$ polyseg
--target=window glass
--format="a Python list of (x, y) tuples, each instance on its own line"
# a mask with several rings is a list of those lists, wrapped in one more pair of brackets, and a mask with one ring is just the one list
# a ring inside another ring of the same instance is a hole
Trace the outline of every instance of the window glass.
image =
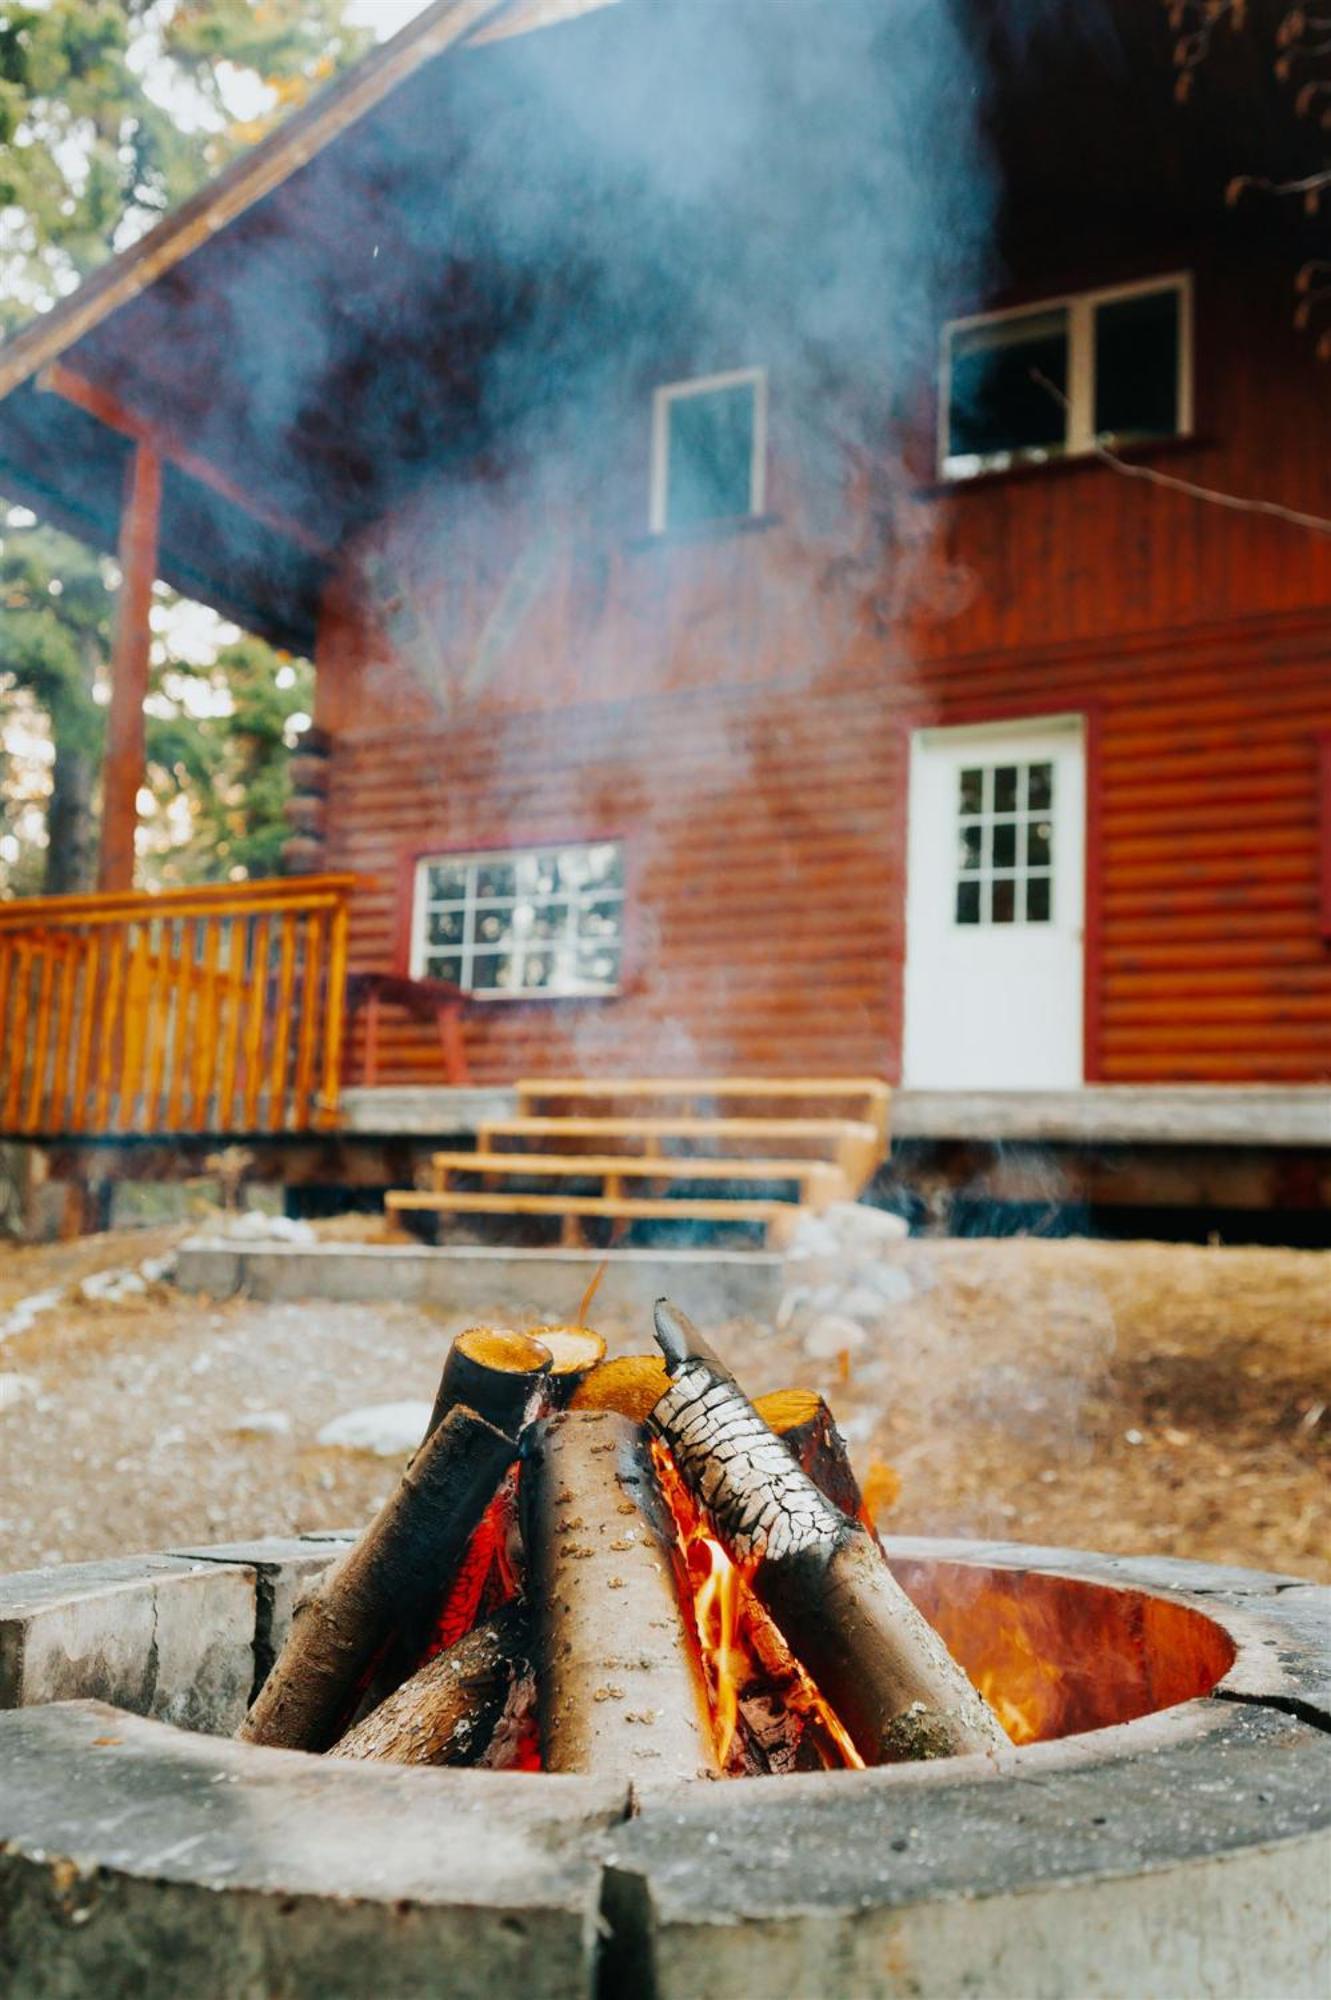
[(1188, 327), (1186, 278), (1175, 277), (1121, 290), (1087, 290), (1072, 298), (953, 324), (946, 329), (947, 383), (941, 418), (940, 451), (943, 473), (954, 479), (1093, 450), (1099, 437), (1142, 440), (1180, 435), (1190, 424), (1184, 345)]
[(533, 993), (576, 994), (614, 993), (620, 980), (623, 915), (623, 855), (620, 843), (606, 843), (426, 860), (418, 869), (414, 968), (420, 976), (443, 979), (493, 1000)]
[(667, 400), (665, 527), (669, 529), (749, 515), (754, 511), (754, 455), (756, 412), (756, 384), (749, 381), (712, 389), (672, 394)]
[(958, 856), (954, 892), (954, 921), (959, 925), (1043, 924), (1052, 921), (1053, 847), (1053, 767), (1051, 763), (1007, 763), (963, 769), (958, 775)]
[(1095, 311), (1095, 432), (1123, 437), (1173, 436), (1179, 428), (1178, 399), (1179, 355), (1179, 295), (1176, 287), (1102, 302)]
[(965, 470), (965, 461), (1032, 454), (1042, 456), (1064, 448), (1067, 423), (1064, 407), (1035, 376), (1040, 374), (1062, 394), (1068, 392), (1068, 310), (1060, 307), (957, 329), (952, 335), (947, 453), (949, 462), (962, 461), (954, 470)]

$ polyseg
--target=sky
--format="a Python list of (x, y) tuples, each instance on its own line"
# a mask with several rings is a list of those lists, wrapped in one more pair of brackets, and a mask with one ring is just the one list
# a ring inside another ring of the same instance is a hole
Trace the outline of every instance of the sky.
[(357, 24), (370, 27), (379, 39), (383, 40), (395, 33), (409, 20), (424, 10), (428, 0), (350, 0), (347, 10), (348, 16)]

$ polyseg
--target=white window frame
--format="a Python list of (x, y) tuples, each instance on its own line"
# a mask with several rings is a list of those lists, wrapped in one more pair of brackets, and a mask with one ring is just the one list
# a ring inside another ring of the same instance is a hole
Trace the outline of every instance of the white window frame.
[[(1103, 303), (1172, 290), (1178, 295), (1177, 427), (1170, 437), (1187, 438), (1193, 434), (1193, 281), (1191, 272), (1176, 271), (1122, 284), (1040, 298), (1021, 305), (947, 320), (940, 333), (940, 392), (937, 438), (938, 477), (956, 483), (1011, 466), (1062, 460), (1091, 454), (1099, 441), (1094, 430), (1095, 382), (1095, 312)], [(1068, 362), (1066, 430), (1063, 446), (1056, 445), (951, 458), (948, 450), (952, 380), (952, 345), (957, 333), (1059, 309), (1068, 312)]]
[(722, 525), (727, 520), (751, 519), (764, 514), (766, 503), (767, 419), (768, 380), (765, 367), (751, 367), (660, 385), (653, 394), (650, 499), (650, 529), (657, 536), (671, 531), (667, 516), (669, 482), (670, 415), (672, 404), (692, 397), (749, 384), (754, 388), (753, 444), (750, 471), (748, 512), (719, 518), (715, 522), (698, 526)]
[[(534, 843), (512, 848), (465, 851), (440, 850), (417, 856), (413, 872), (409, 970), (412, 978), (439, 977), (428, 969), (427, 917), (428, 913), (427, 872), (430, 867), (447, 866), (475, 870), (489, 864), (513, 864), (529, 857), (551, 855), (572, 849), (615, 847), (623, 859), (625, 844), (621, 837)], [(619, 955), (619, 975), (613, 984), (591, 982), (557, 987), (477, 988), (466, 981), (477, 952), (492, 953), (501, 948), (467, 943), (467, 928), (479, 901), (470, 885), (460, 904), (464, 914), (464, 940), (451, 951), (463, 961), (464, 979), (458, 982), (473, 1000), (483, 1002), (540, 1001), (574, 998), (613, 998), (623, 991), (624, 918), (627, 886), (586, 892), (587, 902), (619, 901), (621, 925), (613, 946)], [(559, 899), (580, 901), (568, 892), (559, 891)], [(530, 949), (543, 949), (541, 940), (533, 940)], [(436, 947), (433, 955), (437, 957), (450, 948)]]

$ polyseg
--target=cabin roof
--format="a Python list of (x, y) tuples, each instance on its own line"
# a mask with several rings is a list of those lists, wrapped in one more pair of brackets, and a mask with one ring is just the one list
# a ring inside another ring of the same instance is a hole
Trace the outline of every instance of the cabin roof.
[[(166, 444), (160, 567), (165, 580), (282, 645), (311, 649), (320, 590), (341, 546), (443, 461), (483, 457), (505, 413), (479, 386), (499, 334), (529, 313), (537, 249), (552, 219), (588, 193), (564, 158), (577, 150), (578, 100), (567, 101), (568, 52), (609, 103), (627, 64), (669, 64), (669, 17), (697, 0), (440, 0), (0, 351), (0, 489), (96, 546), (113, 550), (131, 440), (113, 421), (124, 411)], [(1316, 135), (1292, 137), (1288, 98), (1232, 34), (1186, 110), (1173, 106), (1166, 11), (1152, 0), (1124, 4), (1111, 28), (1013, 30), (1030, 8), (971, 0), (971, 28), (1001, 84), (987, 114), (1012, 213), (1084, 209), (1122, 217), (1129, 237), (1145, 210), (1154, 225), (1221, 210), (1227, 177), (1254, 164), (1274, 175), (1306, 170)], [(577, 272), (568, 272), (568, 309), (579, 303)], [(1008, 271), (1019, 270), (1021, 248), (1005, 248)]]

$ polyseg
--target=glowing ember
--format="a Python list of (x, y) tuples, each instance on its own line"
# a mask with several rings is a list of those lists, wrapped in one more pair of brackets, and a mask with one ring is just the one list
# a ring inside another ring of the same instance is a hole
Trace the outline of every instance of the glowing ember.
[(509, 1549), (515, 1523), (518, 1469), (512, 1469), (479, 1521), (452, 1587), (444, 1603), (432, 1639), (419, 1664), (424, 1663), (461, 1638), (479, 1622), (518, 1594), (520, 1583)]

